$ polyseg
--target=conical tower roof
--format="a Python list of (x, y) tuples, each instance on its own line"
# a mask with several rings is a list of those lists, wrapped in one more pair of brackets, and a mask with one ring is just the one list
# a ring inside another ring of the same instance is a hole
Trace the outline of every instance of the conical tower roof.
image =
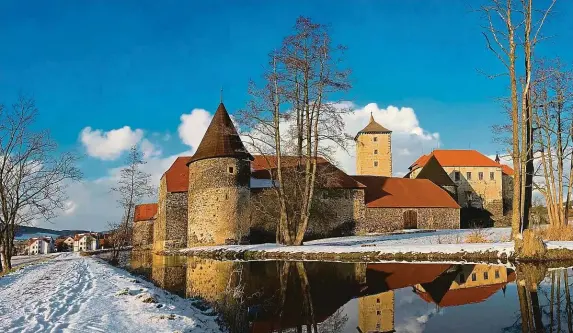
[(451, 179), (433, 154), (431, 156), (415, 178), (418, 179), (427, 179), (433, 182), (439, 186), (454, 186), (455, 184)]
[(360, 131), (359, 131), (355, 137), (355, 141), (360, 134), (371, 133), (373, 134), (378, 133), (389, 133), (393, 132), (384, 127), (380, 124), (374, 120), (372, 113), (370, 119), (370, 120), (367, 126)]
[(246, 150), (234, 125), (223, 103), (220, 103), (210, 124), (197, 150), (190, 160), (187, 165), (196, 161), (209, 158), (228, 157), (241, 158), (253, 160), (251, 154)]

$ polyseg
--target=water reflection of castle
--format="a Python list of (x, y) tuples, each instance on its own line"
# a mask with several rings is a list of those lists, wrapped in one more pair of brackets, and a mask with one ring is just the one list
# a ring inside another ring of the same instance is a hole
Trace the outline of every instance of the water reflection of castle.
[(198, 297), (214, 306), (231, 327), (231, 332), (269, 333), (283, 329), (305, 327), (322, 326), (321, 331), (336, 332), (338, 310), (352, 299), (358, 299), (358, 323), (357, 332), (369, 333), (394, 332), (394, 289), (410, 288), (422, 299), (439, 307), (457, 306), (482, 302), (497, 292), (505, 289), (506, 284), (515, 279), (515, 272), (503, 266), (435, 264), (406, 264), (398, 263), (386, 264), (299, 262), (239, 262), (189, 258), (177, 259), (155, 256), (152, 261), (148, 257), (134, 258), (132, 266), (153, 266), (146, 271), (151, 273), (150, 278), (161, 287), (189, 297)]

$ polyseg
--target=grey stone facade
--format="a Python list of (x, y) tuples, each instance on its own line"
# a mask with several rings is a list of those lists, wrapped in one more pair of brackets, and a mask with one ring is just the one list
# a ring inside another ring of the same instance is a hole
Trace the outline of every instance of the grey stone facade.
[(215, 158), (196, 161), (189, 164), (188, 217), (188, 235), (187, 246), (215, 244), (237, 243), (245, 236), (247, 236), (250, 198), (250, 161), (233, 158)]
[(155, 222), (154, 233), (154, 244), (153, 249), (157, 251), (167, 249), (181, 248), (186, 247), (187, 243), (187, 192), (167, 192), (166, 180), (163, 176), (160, 182), (157, 218)]
[(132, 244), (134, 247), (143, 248), (150, 248), (153, 244), (154, 220), (145, 220), (143, 221), (136, 221), (133, 225)]
[(356, 234), (387, 232), (404, 229), (404, 213), (408, 211), (412, 211), (416, 212), (417, 218), (417, 229), (456, 229), (460, 228), (460, 210), (456, 208), (366, 208), (365, 219), (356, 226)]

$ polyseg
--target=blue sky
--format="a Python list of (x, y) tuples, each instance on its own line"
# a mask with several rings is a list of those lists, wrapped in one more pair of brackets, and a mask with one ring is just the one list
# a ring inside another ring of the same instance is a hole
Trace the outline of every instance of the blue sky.
[[(391, 105), (412, 108), (421, 128), (431, 133), (438, 133), (443, 148), (474, 148), (489, 154), (501, 149), (492, 139), (490, 126), (504, 118), (494, 98), (504, 95), (505, 81), (485, 78), (478, 70), (494, 73), (501, 71), (501, 65), (486, 48), (481, 34), (483, 21), (478, 13), (472, 12), (481, 2), (455, 1), (201, 1), (21, 1), (1, 0), (0, 8), (0, 103), (12, 104), (19, 92), (34, 96), (41, 113), (41, 125), (52, 130), (53, 136), (63, 148), (86, 152), (79, 139), (84, 127), (108, 131), (128, 126), (132, 129), (141, 129), (150, 140), (168, 132), (172, 139), (156, 141), (164, 156), (177, 154), (189, 148), (178, 139), (177, 130), (181, 115), (199, 107), (213, 112), (219, 102), (219, 89), (224, 86), (224, 102), (231, 112), (244, 106), (248, 98), (247, 85), (249, 80), (258, 78), (269, 52), (280, 45), (282, 37), (290, 32), (297, 16), (304, 15), (331, 26), (333, 40), (348, 47), (346, 65), (352, 69), (352, 90), (341, 97), (360, 107), (376, 102), (380, 109)], [(573, 10), (572, 1), (559, 1), (544, 31), (553, 37), (538, 49), (539, 55), (558, 56), (569, 63), (573, 62)], [(87, 156), (81, 163), (87, 179), (100, 177), (121, 164), (120, 159), (104, 160)]]

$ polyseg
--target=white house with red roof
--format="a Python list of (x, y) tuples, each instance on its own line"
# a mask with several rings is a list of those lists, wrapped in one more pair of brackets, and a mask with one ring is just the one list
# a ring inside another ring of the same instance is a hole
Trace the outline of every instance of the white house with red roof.
[(423, 172), (425, 166), (432, 160), (436, 160), (456, 186), (454, 196), (459, 204), (463, 207), (483, 208), (490, 212), (494, 219), (507, 214), (511, 208), (513, 188), (513, 168), (500, 163), (499, 156), (494, 160), (475, 150), (434, 150), (434, 151), (417, 159), (409, 168), (410, 172), (406, 176), (410, 178), (418, 178)]
[(80, 234), (76, 234), (74, 237), (73, 250), (74, 252), (85, 251), (97, 250), (99, 248), (98, 235), (97, 233), (84, 233)]
[(54, 252), (54, 239), (51, 237), (38, 237), (36, 238), (30, 238), (28, 241), (28, 255), (46, 254)]

